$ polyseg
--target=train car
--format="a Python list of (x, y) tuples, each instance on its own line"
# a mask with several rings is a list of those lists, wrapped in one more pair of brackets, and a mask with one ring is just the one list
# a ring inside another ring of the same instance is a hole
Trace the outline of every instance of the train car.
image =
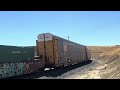
[(41, 69), (41, 70), (44, 69), (45, 63), (43, 60), (37, 60), (33, 61), (28, 61), (24, 62), (12, 63), (6, 63), (0, 64), (0, 79), (11, 77), (19, 76), (22, 75), (34, 73)]
[(0, 45), (0, 78), (5, 78), (17, 76), (21, 75), (28, 74), (36, 72), (41, 69), (42, 70), (45, 68), (49, 67), (50, 68), (54, 68), (67, 66), (77, 64), (85, 61), (90, 60), (91, 57), (90, 52), (87, 48), (86, 46), (79, 44), (76, 43), (59, 37), (51, 34), (49, 33), (45, 33), (43, 34), (39, 34), (38, 36), (38, 40), (36, 40), (36, 46), (29, 47), (25, 47), (9, 46)]
[(34, 46), (22, 47), (18, 46), (14, 46), (0, 45), (0, 63), (15, 63), (29, 61), (33, 61), (34, 59), (35, 54), (34, 56), (35, 47)]
[(37, 52), (39, 53), (37, 53), (39, 57), (43, 60), (45, 60), (46, 64), (46, 67), (50, 67), (53, 68), (65, 66), (72, 65), (88, 60), (90, 60), (90, 53), (86, 51), (88, 51), (88, 48), (87, 50), (86, 46), (78, 44), (74, 42), (67, 40), (51, 34), (49, 33), (45, 33), (43, 34), (39, 34), (38, 36), (38, 40), (36, 41), (37, 45)]
[(0, 45), (0, 79), (11, 77), (22, 75), (28, 74), (36, 72), (41, 69), (41, 70), (44, 69), (45, 65), (45, 61), (40, 59), (35, 59), (35, 57), (37, 54), (36, 50), (37, 52), (36, 46), (21, 47), (15, 46), (10, 46)]

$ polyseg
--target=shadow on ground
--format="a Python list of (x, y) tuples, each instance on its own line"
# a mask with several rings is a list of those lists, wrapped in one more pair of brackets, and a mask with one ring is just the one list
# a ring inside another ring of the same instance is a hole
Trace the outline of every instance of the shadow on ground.
[(38, 71), (38, 72), (27, 75), (17, 76), (18, 77), (6, 78), (9, 79), (31, 79), (38, 78), (43, 76), (50, 77), (56, 77), (61, 75), (69, 71), (77, 68), (91, 63), (92, 61), (93, 60), (89, 60), (78, 64), (69, 66), (62, 68), (58, 68), (45, 71)]

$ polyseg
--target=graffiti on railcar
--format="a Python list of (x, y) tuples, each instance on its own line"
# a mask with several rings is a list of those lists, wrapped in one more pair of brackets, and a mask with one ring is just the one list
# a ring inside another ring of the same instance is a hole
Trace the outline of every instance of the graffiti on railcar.
[(15, 63), (16, 69), (15, 70), (16, 76), (21, 75), (24, 73), (24, 63)]
[(41, 68), (45, 66), (45, 62), (42, 60), (39, 61), (29, 62), (13, 63), (8, 63), (0, 64), (0, 78), (5, 78), (15, 76), (26, 74), (31, 74), (29, 73), (35, 72)]
[(41, 61), (36, 61), (32, 62), (26, 62), (24, 63), (25, 67), (24, 74), (30, 74), (30, 73), (38, 71), (39, 69), (43, 67), (44, 63)]
[(23, 63), (4, 63), (6, 64), (1, 64), (0, 67), (0, 78), (3, 78), (15, 76), (22, 75), (23, 73), (24, 66)]
[(35, 66), (33, 62), (24, 62), (25, 69), (24, 70), (24, 74), (28, 74), (33, 72), (36, 68), (38, 66)]

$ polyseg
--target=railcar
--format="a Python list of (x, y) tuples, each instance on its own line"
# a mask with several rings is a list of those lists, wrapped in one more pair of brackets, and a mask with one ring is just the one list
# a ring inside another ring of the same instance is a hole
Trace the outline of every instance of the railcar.
[(49, 33), (38, 34), (38, 38), (36, 41), (36, 46), (28, 47), (23, 47), (11, 46), (7, 46), (1, 45), (0, 48), (0, 78), (5, 78), (17, 76), (27, 74), (33, 73), (39, 71), (37, 70), (42, 70), (49, 67), (50, 68), (52, 68), (63, 67), (80, 63), (85, 61), (90, 60), (91, 57), (90, 52), (85, 45), (83, 45), (67, 40)]
[(76, 43), (62, 38), (51, 34), (49, 33), (45, 33), (43, 34), (39, 34), (38, 36), (38, 40), (36, 41), (37, 45), (36, 44), (37, 48), (37, 52), (39, 53), (37, 53), (40, 58), (40, 59), (45, 60), (46, 64), (46, 67), (51, 67), (49, 68), (55, 67), (53, 68), (59, 67), (72, 65), (77, 64), (84, 61), (90, 60), (90, 53), (89, 53), (87, 48), (86, 47), (86, 46), (79, 44)]

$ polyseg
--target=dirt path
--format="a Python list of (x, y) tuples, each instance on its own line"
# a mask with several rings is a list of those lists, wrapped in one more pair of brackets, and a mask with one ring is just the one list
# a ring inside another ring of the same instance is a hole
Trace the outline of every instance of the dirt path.
[(102, 79), (102, 75), (101, 77), (102, 73), (102, 71), (106, 69), (107, 64), (103, 64), (103, 62), (99, 60), (94, 60), (92, 61), (96, 64), (92, 65), (94, 64), (90, 64), (87, 68), (82, 69), (81, 72), (77, 72), (76, 74), (66, 77), (65, 79)]

